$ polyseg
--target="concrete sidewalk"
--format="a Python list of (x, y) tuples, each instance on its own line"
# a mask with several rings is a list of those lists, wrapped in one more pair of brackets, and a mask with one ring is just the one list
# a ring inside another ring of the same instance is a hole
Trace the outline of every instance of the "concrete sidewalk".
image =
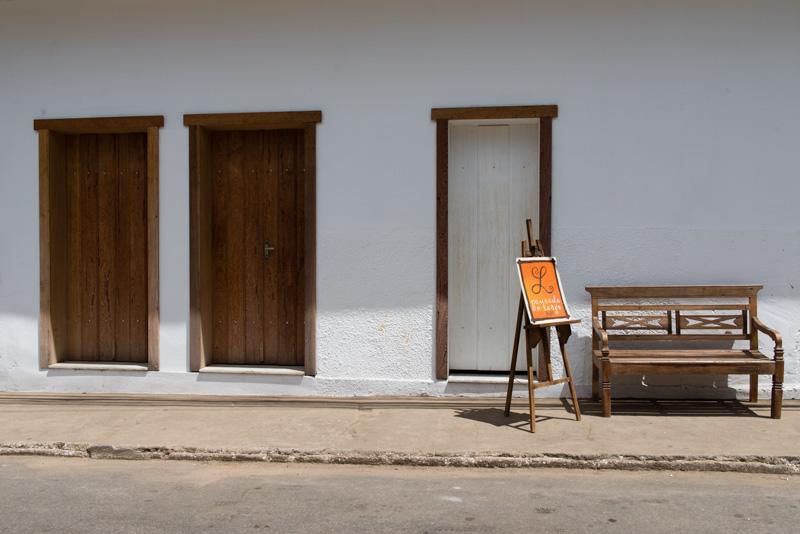
[(641, 469), (684, 469), (800, 473), (800, 401), (786, 401), (782, 420), (770, 420), (768, 402), (753, 405), (732, 401), (615, 401), (613, 418), (601, 418), (598, 404), (582, 401), (583, 420), (578, 423), (564, 405), (551, 401), (537, 405), (537, 434), (528, 433), (526, 401), (516, 399), (509, 419), (502, 415), (502, 399), (430, 399), (408, 398), (380, 399), (305, 399), (141, 397), (90, 395), (75, 396), (0, 394), (0, 454), (40, 454), (85, 456), (99, 458), (136, 458), (249, 460), (436, 465), (535, 466)]

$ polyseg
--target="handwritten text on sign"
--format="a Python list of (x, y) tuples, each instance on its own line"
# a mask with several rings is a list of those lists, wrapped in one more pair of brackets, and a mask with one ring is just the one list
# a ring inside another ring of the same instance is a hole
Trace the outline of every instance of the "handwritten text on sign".
[(530, 319), (534, 322), (570, 318), (563, 296), (554, 258), (521, 258), (517, 260), (521, 282)]

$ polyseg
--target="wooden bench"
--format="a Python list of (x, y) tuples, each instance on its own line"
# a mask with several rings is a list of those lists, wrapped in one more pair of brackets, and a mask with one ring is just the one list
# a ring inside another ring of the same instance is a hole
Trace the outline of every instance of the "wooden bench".
[[(771, 415), (775, 420), (781, 417), (782, 390), (784, 365), (781, 336), (777, 331), (764, 325), (757, 317), (757, 295), (762, 286), (715, 285), (715, 286), (586, 287), (591, 296), (593, 329), (592, 358), (593, 366), (592, 393), (596, 400), (601, 392), (603, 417), (611, 417), (611, 376), (617, 374), (647, 375), (654, 374), (746, 374), (750, 376), (749, 401), (758, 402), (758, 375), (773, 376)], [(677, 348), (669, 346), (677, 342), (722, 342), (729, 348)], [(759, 332), (766, 334), (774, 341), (774, 358), (770, 358), (759, 351)], [(743, 349), (732, 349), (734, 341), (747, 340), (750, 346)], [(621, 341), (628, 342), (625, 348), (611, 347)], [(647, 343), (648, 347), (638, 347), (639, 342)]]

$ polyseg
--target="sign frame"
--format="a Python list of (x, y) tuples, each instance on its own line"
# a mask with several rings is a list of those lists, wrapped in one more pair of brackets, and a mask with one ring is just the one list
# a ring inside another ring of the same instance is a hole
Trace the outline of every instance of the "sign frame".
[[(576, 319), (573, 319), (565, 296), (555, 257), (532, 256), (534, 257), (520, 257), (516, 258), (517, 272), (526, 312), (531, 325), (538, 326), (544, 326), (580, 322)], [(550, 263), (554, 271), (558, 289), (558, 294), (564, 309), (564, 316), (562, 317), (543, 319), (537, 319), (533, 316), (524, 281), (522, 269), (524, 264), (531, 263), (540, 263), (542, 262)]]

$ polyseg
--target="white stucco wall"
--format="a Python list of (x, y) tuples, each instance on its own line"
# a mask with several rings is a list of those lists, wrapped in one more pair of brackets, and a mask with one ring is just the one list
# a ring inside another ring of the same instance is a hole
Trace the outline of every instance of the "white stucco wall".
[[(435, 186), (435, 126), (429, 119), (430, 107), (557, 103), (561, 113), (554, 123), (553, 246), (571, 304), (579, 316), (588, 316), (585, 284), (764, 283), (760, 315), (785, 335), (787, 397), (800, 397), (800, 40), (800, 2), (755, 0), (458, 1), (186, 0), (0, 0), (0, 390), (306, 395), (492, 393), (503, 387), (446, 384), (434, 380)], [(182, 113), (294, 110), (321, 109), (324, 117), (318, 131), (318, 370), (317, 378), (214, 376), (188, 373), (187, 332), (189, 297), (188, 131), (182, 125)], [(32, 128), (33, 118), (165, 114), (160, 147), (161, 371), (143, 374), (39, 371), (37, 354), (38, 272), (37, 138)], [(732, 395), (738, 379), (660, 378), (658, 394)], [(588, 328), (585, 323), (571, 340), (572, 359), (583, 394), (589, 385)]]

